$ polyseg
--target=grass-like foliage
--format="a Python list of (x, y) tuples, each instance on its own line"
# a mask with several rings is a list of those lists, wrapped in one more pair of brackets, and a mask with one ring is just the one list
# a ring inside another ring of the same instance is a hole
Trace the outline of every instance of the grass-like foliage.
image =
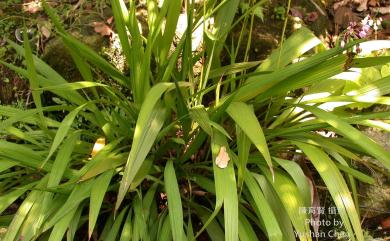
[[(365, 70), (371, 68), (376, 70), (390, 61), (389, 57), (354, 56), (350, 53), (357, 42), (350, 42), (343, 47), (327, 48), (306, 28), (299, 29), (263, 62), (236, 62), (238, 50), (245, 40), (242, 36), (236, 41), (225, 42), (233, 27), (241, 26), (246, 31), (260, 2), (247, 10), (239, 19), (234, 17), (240, 0), (209, 0), (197, 6), (192, 1), (166, 0), (160, 8), (155, 0), (147, 1), (147, 34), (141, 34), (133, 1), (111, 0), (115, 26), (128, 67), (128, 72), (121, 72), (97, 53), (65, 31), (55, 11), (43, 2), (44, 7), (77, 66), (84, 81), (75, 83), (65, 79), (34, 54), (27, 40), (23, 47), (8, 41), (18, 54), (24, 57), (24, 68), (4, 62), (0, 62), (28, 79), (35, 107), (25, 110), (0, 105), (0, 115), (4, 117), (0, 124), (0, 225), (8, 230), (2, 240), (106, 240), (215, 240), (295, 240), (312, 240), (311, 232), (319, 227), (310, 227), (307, 221), (312, 217), (299, 208), (318, 205), (315, 184), (311, 174), (320, 177), (331, 195), (350, 240), (364, 240), (360, 221), (356, 180), (372, 183), (371, 177), (353, 168), (354, 164), (359, 163), (375, 168), (373, 164), (362, 161), (361, 156), (371, 156), (380, 161), (386, 173), (390, 168), (390, 154), (355, 127), (370, 126), (389, 131), (389, 112), (352, 112), (353, 108), (365, 108), (374, 104), (390, 105), (390, 76), (380, 75), (366, 81)], [(188, 28), (179, 40), (175, 40), (176, 25), (184, 5)], [(201, 49), (193, 53), (192, 32), (203, 27), (204, 39)], [(62, 100), (63, 104), (46, 105), (41, 99), (46, 91)], [(360, 43), (360, 47), (370, 46), (374, 49), (390, 43), (384, 41)], [(97, 72), (110, 79), (95, 82)], [(229, 58), (221, 59), (222, 53)]]

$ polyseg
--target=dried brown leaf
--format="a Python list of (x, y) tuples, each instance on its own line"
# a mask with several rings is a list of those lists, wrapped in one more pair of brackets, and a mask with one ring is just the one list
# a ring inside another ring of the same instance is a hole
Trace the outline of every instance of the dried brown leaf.
[(49, 38), (51, 34), (50, 30), (43, 26), (41, 29), (41, 31), (42, 35), (46, 38)]
[(110, 36), (112, 33), (113, 32), (110, 26), (107, 25), (103, 22), (93, 22), (94, 30), (97, 34), (98, 33), (102, 36)]
[(113, 21), (113, 16), (112, 16), (106, 20), (107, 25), (108, 24), (111, 24)]
[(221, 146), (220, 149), (218, 156), (217, 156), (215, 161), (217, 166), (221, 168), (225, 168), (227, 167), (230, 160), (230, 158), (228, 154), (225, 146)]
[(24, 12), (35, 13), (42, 11), (43, 9), (40, 1), (36, 0), (26, 3), (24, 3), (22, 8)]

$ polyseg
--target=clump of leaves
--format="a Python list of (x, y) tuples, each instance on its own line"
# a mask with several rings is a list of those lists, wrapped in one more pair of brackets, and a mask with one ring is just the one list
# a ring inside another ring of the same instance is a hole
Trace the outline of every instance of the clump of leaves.
[[(220, 58), (228, 33), (236, 24), (234, 17), (240, 1), (204, 1), (203, 5), (196, 6), (190, 1), (165, 1), (160, 8), (155, 1), (147, 1), (149, 33), (144, 37), (139, 30), (134, 1), (112, 0), (115, 28), (130, 70), (129, 74), (123, 73), (81, 42), (66, 32), (52, 9), (43, 4), (84, 79), (80, 82), (69, 82), (33, 54), (27, 40), (22, 47), (12, 41), (8, 42), (25, 60), (26, 67), (20, 67), (4, 62), (0, 62), (28, 79), (36, 106), (26, 111), (0, 105), (0, 114), (6, 118), (0, 122), (0, 146), (0, 199), (1, 225), (7, 229), (4, 240), (62, 240), (66, 234), (67, 240), (92, 238), (102, 240), (195, 240), (201, 237), (212, 240), (263, 240), (265, 235), (269, 240), (296, 240), (296, 232), (301, 240), (312, 240), (311, 228), (307, 222), (311, 217), (299, 208), (318, 205), (315, 195), (316, 186), (307, 170), (317, 170), (333, 199), (350, 240), (364, 240), (360, 222), (356, 180), (372, 183), (372, 178), (350, 167), (353, 162), (361, 162), (360, 155), (370, 155), (379, 160), (386, 170), (390, 170), (390, 153), (356, 129), (356, 125), (374, 126), (388, 131), (389, 112), (354, 113), (347, 105), (363, 103), (389, 104), (389, 75), (364, 85), (353, 85), (354, 90), (343, 91), (351, 79), (344, 77), (361, 69), (388, 63), (390, 57), (353, 57), (346, 54), (357, 42), (311, 54), (307, 51), (323, 44), (305, 27), (295, 33), (267, 59), (261, 62), (232, 63), (223, 67)], [(204, 27), (203, 49), (199, 52), (192, 53), (192, 31), (212, 19), (215, 24)], [(184, 3), (187, 20), (187, 29), (178, 42), (174, 42), (176, 26)], [(120, 85), (122, 90), (94, 81), (94, 68), (104, 73)], [(47, 90), (63, 100), (63, 104), (46, 106), (41, 102), (41, 94)], [(56, 112), (67, 113), (61, 122), (49, 117)], [(228, 47), (232, 60), (239, 46), (233, 45)], [(203, 64), (199, 75), (193, 72), (200, 58)], [(369, 42), (374, 50), (389, 42)], [(239, 20), (250, 17), (255, 3)], [(81, 115), (83, 123), (74, 123)]]

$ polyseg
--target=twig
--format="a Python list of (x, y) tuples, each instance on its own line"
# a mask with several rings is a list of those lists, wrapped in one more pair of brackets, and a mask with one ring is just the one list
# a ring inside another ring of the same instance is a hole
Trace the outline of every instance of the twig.
[(326, 12), (313, 0), (310, 0), (310, 1), (316, 8), (323, 16), (327, 16)]
[(280, 65), (280, 61), (283, 47), (285, 33), (287, 25), (288, 19), (288, 15), (290, 10), (291, 4), (291, 0), (288, 0), (288, 4), (286, 14), (284, 23), (282, 33), (281, 39), (281, 43), (279, 52), (277, 65), (277, 69), (279, 69)]

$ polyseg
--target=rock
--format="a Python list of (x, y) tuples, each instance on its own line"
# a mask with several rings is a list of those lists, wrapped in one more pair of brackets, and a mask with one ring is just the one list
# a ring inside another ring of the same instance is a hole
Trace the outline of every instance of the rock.
[[(385, 175), (386, 171), (388, 173), (380, 162), (370, 157), (364, 157), (363, 160), (374, 164), (383, 169), (384, 173), (374, 171), (372, 171), (372, 175), (376, 181), (376, 183), (372, 185), (362, 183), (360, 186), (359, 192), (362, 196), (360, 201), (362, 208), (362, 215), (366, 215), (368, 217), (372, 217), (382, 213), (390, 211), (390, 179), (389, 175)], [(390, 152), (390, 133), (370, 127), (362, 131), (366, 134), (366, 135), (384, 147), (388, 151)], [(389, 111), (390, 107), (378, 107), (373, 110), (376, 111)]]
[(334, 15), (334, 23), (340, 26), (344, 29), (347, 28), (350, 22), (356, 22), (360, 21), (360, 19), (357, 15), (357, 14), (353, 12), (351, 8), (343, 6), (336, 9)]
[[(74, 82), (75, 81), (81, 81), (82, 78), (70, 55), (68, 50), (60, 38), (54, 38), (49, 41), (45, 47), (43, 55), (43, 60), (46, 62), (62, 76), (68, 81)], [(84, 43), (97, 51), (99, 51), (103, 45), (103, 38), (97, 34), (91, 35), (82, 35), (78, 33), (73, 33), (77, 39), (80, 39)]]

